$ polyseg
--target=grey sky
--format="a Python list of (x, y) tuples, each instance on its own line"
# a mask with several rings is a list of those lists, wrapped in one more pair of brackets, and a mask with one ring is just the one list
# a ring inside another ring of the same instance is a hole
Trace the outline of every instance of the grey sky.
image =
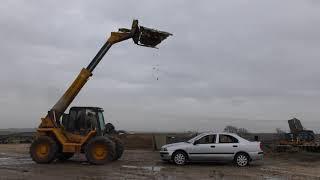
[[(106, 117), (120, 129), (152, 131), (220, 130), (226, 125), (235, 125), (247, 128), (251, 131), (273, 131), (277, 126), (287, 130), (286, 120), (294, 116), (302, 120), (305, 127), (316, 130), (320, 128), (319, 118), (320, 94), (320, 35), (320, 3), (314, 0), (272, 0), (256, 1), (252, 0), (190, 1), (118, 1), (50, 1), (22, 1), (2, 0), (0, 8), (0, 50), (1, 54), (0, 89), (0, 128), (17, 127), (36, 127), (40, 120), (58, 99), (82, 68), (86, 66), (105, 41), (110, 32), (120, 27), (130, 27), (132, 19), (137, 18), (141, 25), (171, 32), (175, 35), (162, 43), (159, 50), (139, 47), (129, 41), (113, 46), (95, 71), (94, 75), (72, 105), (102, 106), (105, 110)], [(153, 70), (155, 65), (160, 71)]]

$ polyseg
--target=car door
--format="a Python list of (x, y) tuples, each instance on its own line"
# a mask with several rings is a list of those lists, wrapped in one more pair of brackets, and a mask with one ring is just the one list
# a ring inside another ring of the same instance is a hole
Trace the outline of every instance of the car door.
[(229, 134), (219, 134), (217, 144), (216, 142), (215, 149), (215, 154), (213, 158), (214, 158), (217, 160), (233, 160), (235, 153), (238, 152), (239, 148), (239, 140), (235, 137)]
[(214, 156), (214, 150), (216, 142), (216, 134), (207, 134), (209, 135), (205, 135), (198, 139), (194, 141), (194, 142), (189, 150), (189, 158), (194, 161), (205, 161), (212, 160)]

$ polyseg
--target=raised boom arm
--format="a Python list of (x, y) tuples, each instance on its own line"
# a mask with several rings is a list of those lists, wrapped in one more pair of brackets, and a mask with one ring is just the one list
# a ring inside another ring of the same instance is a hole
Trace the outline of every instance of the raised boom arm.
[(162, 31), (160, 31), (144, 27), (138, 25), (138, 20), (133, 20), (132, 26), (130, 30), (128, 29), (122, 28), (117, 32), (112, 32), (106, 43), (102, 47), (86, 68), (83, 68), (71, 85), (63, 95), (54, 106), (50, 110), (45, 118), (42, 118), (42, 121), (39, 127), (44, 128), (51, 128), (60, 126), (59, 121), (58, 121), (62, 115), (77, 95), (88, 80), (92, 73), (95, 68), (113, 44), (130, 39), (132, 38), (135, 44), (150, 47), (155, 47), (165, 39), (172, 34)]

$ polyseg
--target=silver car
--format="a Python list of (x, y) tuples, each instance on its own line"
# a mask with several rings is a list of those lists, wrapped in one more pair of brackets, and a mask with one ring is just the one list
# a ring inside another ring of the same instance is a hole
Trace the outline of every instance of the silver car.
[(167, 161), (172, 161), (178, 165), (183, 165), (189, 161), (233, 161), (239, 166), (244, 166), (248, 165), (250, 161), (259, 160), (263, 159), (263, 153), (260, 142), (252, 142), (245, 139), (235, 134), (229, 133), (203, 133), (185, 142), (163, 145), (160, 151), (160, 156), (162, 160)]

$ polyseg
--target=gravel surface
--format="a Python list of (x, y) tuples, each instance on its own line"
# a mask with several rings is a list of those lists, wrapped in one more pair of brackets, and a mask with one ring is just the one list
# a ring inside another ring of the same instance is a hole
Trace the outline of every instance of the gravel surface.
[(28, 145), (20, 144), (16, 145), (0, 145), (0, 180), (5, 179), (29, 179), (40, 180), (63, 179), (86, 180), (119, 179), (158, 179), (160, 180), (189, 179), (266, 179), (270, 180), (295, 179), (299, 180), (306, 179), (320, 179), (320, 154), (304, 153), (298, 153), (268, 154), (263, 161), (256, 162), (252, 163), (249, 167), (239, 168), (229, 163), (194, 163), (183, 166), (176, 166), (172, 164), (162, 162), (159, 158), (159, 153), (148, 150), (127, 150), (120, 160), (101, 166), (95, 166), (87, 163), (83, 155), (76, 155), (71, 160), (64, 162), (56, 162), (49, 164), (35, 164), (30, 158), (28, 152)]

